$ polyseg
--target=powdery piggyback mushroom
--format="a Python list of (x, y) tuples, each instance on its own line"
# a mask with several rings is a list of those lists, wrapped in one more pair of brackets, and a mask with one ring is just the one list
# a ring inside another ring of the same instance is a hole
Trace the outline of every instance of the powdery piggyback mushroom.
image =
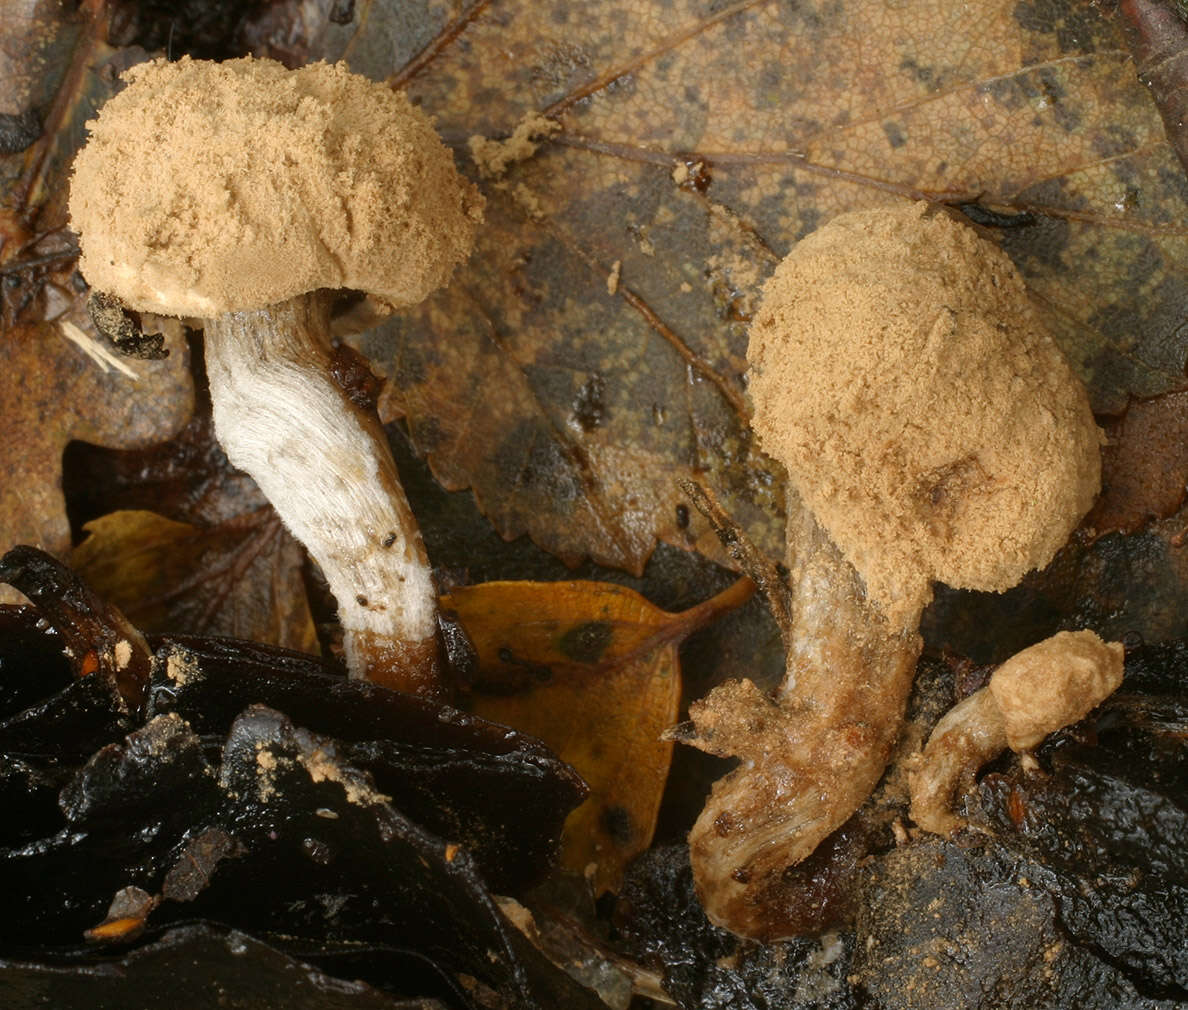
[(765, 452), (782, 462), (805, 503), (860, 575), (869, 594), (891, 620), (907, 622), (930, 597), (933, 580), (957, 588), (1002, 591), (1016, 584), (1025, 572), (1046, 566), (1089, 508), (1100, 486), (1099, 431), (1090, 413), (1087, 395), (1028, 302), (1022, 279), (1007, 256), (968, 227), (919, 205), (843, 215), (799, 243), (768, 280), (747, 348), (755, 431)]
[(90, 286), (115, 295), (134, 310), (211, 319), (228, 312), (260, 309), (315, 290), (345, 288), (369, 292), (392, 306), (413, 305), (444, 284), (471, 249), (482, 203), (473, 187), (457, 174), (451, 154), (438, 137), (428, 117), (400, 93), (348, 71), (344, 65), (315, 64), (292, 71), (272, 60), (244, 59), (216, 63), (185, 58), (177, 62), (156, 61), (131, 68), (123, 77), (129, 85), (102, 108), (76, 161), (70, 199), (71, 224), (80, 235), (80, 267)]
[(782, 875), (846, 820), (876, 785), (895, 745), (920, 648), (918, 623), (936, 580), (957, 587), (1002, 591), (1049, 562), (1093, 501), (1100, 482), (1099, 440), (1085, 391), (1034, 314), (1015, 268), (1001, 251), (949, 217), (922, 204), (843, 215), (797, 245), (767, 283), (748, 347), (755, 430), (764, 449), (788, 469), (787, 563), (791, 574), (791, 629), (785, 678), (771, 698), (746, 681), (727, 683), (691, 708), (695, 745), (715, 753), (741, 756), (742, 766), (717, 784), (690, 837), (695, 877), (710, 919), (739, 933), (770, 939), (784, 934)]
[(1060, 632), (1014, 655), (994, 671), (988, 685), (963, 699), (938, 722), (909, 774), (912, 819), (924, 830), (946, 835), (966, 825), (965, 819), (952, 812), (953, 801), (958, 794), (972, 789), (977, 771), (1007, 748), (1026, 756), (1050, 734), (1081, 719), (1118, 688), (1124, 675), (1124, 648), (1120, 642), (1107, 643), (1090, 630)]
[(272, 61), (246, 59), (220, 63), (185, 60), (143, 64), (125, 74), (128, 86), (103, 107), (75, 164), (70, 200), (71, 224), (80, 235), (81, 269), (90, 284), (136, 310), (202, 319), (216, 432), (233, 464), (253, 475), (284, 521), (319, 563), (336, 597), (350, 672), (414, 691), (440, 690), (436, 597), (427, 558), (377, 418), (355, 405), (332, 378), (328, 289), (364, 290), (392, 308), (416, 303), (445, 282), (470, 251), (483, 204), (475, 188), (460, 177), (428, 118), (400, 94), (336, 66), (318, 64), (291, 71)]

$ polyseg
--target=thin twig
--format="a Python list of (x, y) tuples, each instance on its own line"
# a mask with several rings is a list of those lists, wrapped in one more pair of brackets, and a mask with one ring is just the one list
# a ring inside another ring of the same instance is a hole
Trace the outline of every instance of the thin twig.
[(792, 623), (790, 594), (776, 564), (760, 551), (720, 503), (712, 491), (692, 479), (681, 479), (678, 484), (694, 505), (707, 519), (728, 553), (744, 573), (751, 578), (766, 597), (786, 648), (790, 641)]
[(68, 320), (64, 320), (59, 323), (59, 329), (65, 337), (77, 346), (101, 368), (104, 373), (114, 369), (134, 381), (140, 380), (138, 373), (106, 348), (90, 337), (74, 323)]

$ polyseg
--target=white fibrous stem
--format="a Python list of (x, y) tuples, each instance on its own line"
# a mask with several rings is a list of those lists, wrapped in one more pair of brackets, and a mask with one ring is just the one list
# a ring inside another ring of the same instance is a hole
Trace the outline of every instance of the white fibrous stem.
[(328, 300), (317, 292), (258, 310), (227, 313), (205, 322), (206, 361), (216, 433), (231, 462), (252, 476), (286, 525), (319, 564), (336, 599), (349, 673), (414, 693), (434, 695), (441, 691), (436, 595), (427, 556), (378, 419), (352, 402), (332, 376)]
[(1092, 631), (1060, 632), (1014, 655), (995, 671), (988, 685), (961, 701), (938, 722), (909, 777), (912, 818), (922, 829), (945, 836), (968, 824), (952, 810), (956, 797), (973, 789), (977, 770), (1008, 748), (1022, 754), (1038, 746), (1046, 736), (1083, 718), (1117, 688), (1123, 678), (1124, 650), (1121, 643), (1106, 643)]
[(923, 583), (912, 596), (920, 601), (906, 620), (893, 625), (867, 597), (861, 579), (794, 493), (788, 495), (788, 561), (791, 574), (792, 624), (785, 678), (771, 698), (749, 681), (727, 682), (690, 709), (696, 736), (687, 742), (718, 755), (741, 757), (742, 765), (717, 783), (690, 836), (691, 859), (699, 894), (710, 920), (737, 933), (769, 941), (785, 934), (781, 922), (783, 871), (801, 862), (869, 796), (886, 767), (899, 733), (921, 645), (916, 625), (929, 588)]

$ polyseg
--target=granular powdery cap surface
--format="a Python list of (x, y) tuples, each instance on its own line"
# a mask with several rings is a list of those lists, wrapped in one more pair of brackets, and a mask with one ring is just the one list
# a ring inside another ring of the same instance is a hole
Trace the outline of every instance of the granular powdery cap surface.
[(1090, 506), (1099, 488), (1101, 434), (1092, 418), (1085, 390), (1034, 313), (1019, 275), (1005, 254), (964, 225), (921, 204), (844, 214), (799, 243), (768, 280), (748, 344), (755, 429), (765, 450), (783, 463), (805, 502), (862, 577), (870, 594), (891, 618), (905, 616), (928, 600), (932, 580), (960, 588), (1002, 591), (1049, 562)]
[(93, 287), (116, 295), (131, 308), (169, 315), (209, 317), (233, 310), (257, 309), (318, 288), (348, 288), (367, 291), (394, 306), (416, 303), (447, 281), (456, 264), (469, 255), (483, 202), (472, 185), (457, 175), (452, 158), (425, 115), (402, 94), (350, 72), (342, 65), (317, 64), (290, 71), (275, 61), (247, 59), (218, 63), (186, 59), (142, 64), (126, 72), (127, 87), (107, 103), (90, 126), (91, 138), (76, 159), (70, 199), (71, 225), (80, 235), (82, 273)]

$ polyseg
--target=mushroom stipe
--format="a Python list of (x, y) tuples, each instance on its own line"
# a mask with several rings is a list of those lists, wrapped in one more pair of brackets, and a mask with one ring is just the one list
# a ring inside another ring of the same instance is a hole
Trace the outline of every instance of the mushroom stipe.
[(349, 672), (430, 697), (446, 691), (434, 584), (418, 527), (406, 500), (382, 429), (376, 417), (353, 402), (333, 379), (328, 290), (362, 290), (390, 308), (416, 304), (445, 282), (470, 251), (482, 211), (482, 197), (458, 172), (430, 122), (405, 96), (334, 65), (318, 64), (290, 71), (274, 61), (248, 59), (217, 63), (188, 60), (142, 64), (127, 71), (128, 86), (104, 106), (75, 165), (70, 202), (72, 225), (80, 234), (81, 270), (91, 285), (133, 310), (202, 319), (216, 432), (231, 461), (254, 477), (281, 517), (321, 567), (337, 600)]
[(694, 747), (743, 758), (742, 766), (717, 783), (689, 838), (698, 891), (711, 921), (744, 935), (770, 941), (787, 934), (780, 896), (783, 870), (803, 860), (862, 803), (880, 779), (896, 743), (921, 646), (917, 628), (934, 583), (1000, 592), (1049, 562), (1090, 506), (1100, 484), (1100, 436), (1084, 390), (1030, 306), (1022, 280), (1004, 253), (943, 213), (918, 204), (843, 215), (803, 240), (778, 267), (765, 289), (748, 345), (755, 429), (763, 448), (789, 470), (786, 564), (791, 574), (791, 632), (784, 680), (770, 699), (747, 681), (724, 684), (691, 708)]

